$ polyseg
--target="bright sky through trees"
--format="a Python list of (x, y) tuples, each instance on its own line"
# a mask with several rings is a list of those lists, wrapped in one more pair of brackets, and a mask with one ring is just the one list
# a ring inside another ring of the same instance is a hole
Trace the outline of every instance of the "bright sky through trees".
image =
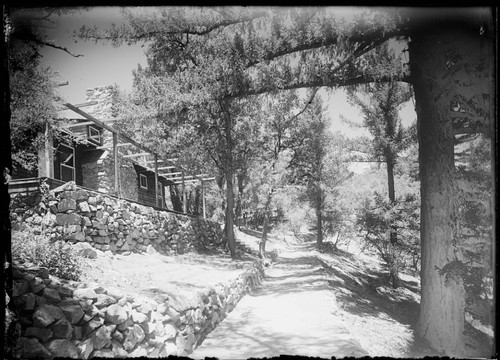
[[(130, 90), (132, 86), (132, 70), (136, 68), (137, 64), (146, 65), (146, 59), (144, 53), (145, 48), (138, 45), (129, 46), (125, 45), (116, 48), (105, 42), (96, 43), (72, 38), (72, 33), (83, 25), (91, 27), (95, 25), (102, 28), (110, 27), (113, 23), (119, 25), (122, 21), (119, 7), (95, 7), (87, 10), (83, 9), (72, 14), (54, 15), (50, 18), (54, 21), (54, 28), (47, 29), (48, 36), (58, 44), (65, 47), (74, 54), (82, 54), (82, 57), (74, 57), (57, 49), (47, 48), (42, 49), (43, 58), (42, 62), (60, 73), (60, 81), (69, 81), (69, 85), (58, 88), (60, 95), (70, 103), (79, 103), (85, 101), (85, 93), (86, 89), (102, 85), (117, 84), (122, 90)], [(323, 91), (318, 92), (328, 103), (326, 111), (331, 120), (331, 130), (340, 131), (348, 136), (370, 135), (363, 129), (353, 129), (341, 121), (341, 116), (361, 124), (363, 120), (358, 110), (349, 104), (344, 91), (340, 89), (328, 95)], [(405, 126), (416, 120), (416, 115), (411, 101), (403, 109), (401, 115)], [(137, 11), (145, 11), (152, 10), (152, 8), (137, 8)]]

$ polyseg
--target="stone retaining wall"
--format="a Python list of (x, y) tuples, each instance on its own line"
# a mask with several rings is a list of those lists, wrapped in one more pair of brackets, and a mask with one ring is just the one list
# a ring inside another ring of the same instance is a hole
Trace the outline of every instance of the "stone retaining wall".
[(87, 359), (93, 357), (165, 357), (171, 355), (185, 356), (191, 353), (231, 310), (242, 297), (260, 283), (263, 273), (262, 266), (257, 262), (234, 280), (200, 292), (194, 297), (181, 302), (158, 296), (151, 298), (127, 295), (114, 288), (105, 289), (96, 284), (87, 284), (69, 281), (64, 281), (49, 275), (47, 269), (36, 267), (24, 268), (19, 265), (13, 267), (13, 300), (19, 316), (21, 334), (15, 352), (16, 357), (55, 357)]
[(160, 253), (166, 255), (174, 253), (180, 254), (191, 251), (216, 246), (222, 242), (223, 234), (219, 224), (208, 220), (154, 209), (150, 207), (115, 198), (107, 195), (79, 188), (71, 182), (49, 192), (43, 185), (41, 191), (27, 194), (13, 194), (10, 210), (13, 226), (40, 226), (51, 233), (51, 237), (60, 238), (72, 242), (87, 242), (97, 249), (104, 251), (109, 250), (114, 253), (145, 252), (150, 245)]

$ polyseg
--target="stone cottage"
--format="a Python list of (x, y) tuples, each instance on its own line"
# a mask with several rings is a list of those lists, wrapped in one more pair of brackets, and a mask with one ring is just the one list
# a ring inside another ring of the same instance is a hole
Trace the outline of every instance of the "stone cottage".
[[(66, 104), (67, 110), (60, 111), (52, 126), (45, 129), (45, 133), (41, 135), (43, 142), (38, 155), (38, 170), (29, 174), (13, 174), (13, 180), (10, 185), (10, 192), (25, 191), (36, 188), (41, 179), (45, 179), (51, 188), (73, 180), (78, 186), (158, 208), (187, 212), (186, 192), (191, 185), (202, 185), (194, 188), (196, 194), (203, 193), (204, 180), (203, 175), (187, 175), (186, 171), (172, 161), (176, 159), (162, 159), (156, 154), (113, 128), (113, 123), (117, 121), (115, 105), (117, 90), (115, 86), (100, 86), (86, 91), (86, 103), (76, 105)], [(181, 193), (180, 199), (171, 199), (171, 187), (183, 187), (179, 192), (176, 188), (173, 194)], [(200, 215), (202, 204), (197, 204), (193, 212)]]

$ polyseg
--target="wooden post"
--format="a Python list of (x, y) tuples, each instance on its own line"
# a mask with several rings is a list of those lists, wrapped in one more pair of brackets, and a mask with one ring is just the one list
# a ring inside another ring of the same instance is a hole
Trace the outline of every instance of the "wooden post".
[(156, 206), (159, 207), (160, 207), (159, 201), (158, 190), (158, 156), (155, 152), (154, 157), (154, 164), (155, 182), (155, 192)]
[(186, 213), (187, 213), (187, 204), (186, 200), (185, 185), (184, 171), (182, 171), (182, 189), (183, 207), (183, 212)]
[(43, 136), (43, 144), (38, 150), (38, 176), (41, 177), (54, 178), (53, 169), (53, 141), (51, 129), (49, 124), (46, 123)]
[(204, 182), (202, 178), (201, 182), (202, 198), (202, 208), (203, 218), (206, 218), (206, 210), (205, 195)]
[(118, 141), (118, 135), (115, 133), (113, 133), (113, 149), (114, 171), (114, 191), (116, 196), (120, 197), (120, 168), (118, 158), (118, 149), (117, 145)]

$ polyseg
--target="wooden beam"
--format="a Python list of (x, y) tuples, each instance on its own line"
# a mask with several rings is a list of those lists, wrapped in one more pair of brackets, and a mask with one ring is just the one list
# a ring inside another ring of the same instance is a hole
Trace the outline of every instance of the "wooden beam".
[[(153, 163), (156, 161), (154, 160), (148, 160), (144, 162), (145, 164), (149, 163)], [(158, 159), (157, 162), (164, 162), (164, 160), (160, 159)]]
[(195, 175), (185, 176), (179, 177), (169, 178), (169, 180), (174, 180), (185, 179), (189, 179), (196, 178), (196, 180), (200, 180), (203, 176), (207, 176), (207, 174), (201, 174), (199, 175)]
[(154, 166), (155, 184), (155, 190), (156, 206), (159, 207), (160, 207), (159, 203), (158, 188), (158, 156), (155, 152), (154, 157)]
[(115, 195), (119, 197), (120, 192), (119, 188), (120, 184), (119, 178), (120, 174), (120, 168), (118, 158), (118, 149), (117, 145), (118, 141), (118, 135), (115, 133), (113, 133), (113, 149), (114, 169), (114, 189)]
[(165, 167), (159, 167), (158, 170), (162, 170), (173, 169), (177, 167), (175, 166), (167, 166)]
[(162, 176), (166, 176), (164, 177), (168, 176), (172, 176), (182, 174), (182, 172), (175, 172), (171, 173), (169, 173), (159, 174)]
[[(105, 146), (99, 146), (95, 148), (97, 149), (108, 149), (113, 148), (113, 146), (107, 145)], [(120, 147), (132, 145), (131, 143), (119, 143), (115, 146)]]
[(204, 182), (202, 178), (201, 183), (202, 201), (202, 212), (203, 218), (206, 218), (206, 210), (205, 195)]
[(186, 213), (187, 213), (187, 203), (186, 199), (185, 184), (185, 179), (184, 172), (182, 172), (182, 185), (183, 203), (183, 212)]
[(69, 81), (63, 81), (65, 82), (58, 83), (58, 84), (56, 85), (60, 87), (69, 85)]
[(97, 105), (98, 103), (98, 101), (89, 101), (91, 102), (87, 102), (73, 105), (76, 107), (79, 108), (90, 106)]
[(169, 159), (164, 160), (168, 162), (173, 162), (178, 161), (178, 158), (171, 158)]
[[(185, 179), (184, 182), (187, 183), (196, 182), (201, 180), (198, 179)], [(174, 183), (175, 185), (182, 184), (182, 180), (178, 180), (174, 181)]]
[(69, 128), (82, 126), (94, 124), (94, 122), (90, 121), (86, 121), (84, 122), (71, 124), (65, 125), (60, 125), (59, 128), (61, 129), (65, 129)]
[[(151, 154), (155, 154), (155, 152), (147, 147), (141, 144), (127, 136), (119, 132), (115, 129), (101, 121), (89, 114), (81, 110), (73, 105), (69, 103), (65, 103), (64, 105), (71, 110), (82, 116), (87, 119), (94, 122), (97, 125), (113, 133), (117, 133), (121, 138), (132, 144), (138, 148)], [(179, 159), (165, 159), (166, 164), (176, 166), (180, 170), (185, 170), (181, 166), (174, 164), (173, 161), (177, 161)]]
[(142, 152), (144, 153), (139, 153), (133, 154), (123, 155), (124, 158), (129, 158), (141, 156), (147, 155), (151, 155), (151, 154), (147, 152)]

